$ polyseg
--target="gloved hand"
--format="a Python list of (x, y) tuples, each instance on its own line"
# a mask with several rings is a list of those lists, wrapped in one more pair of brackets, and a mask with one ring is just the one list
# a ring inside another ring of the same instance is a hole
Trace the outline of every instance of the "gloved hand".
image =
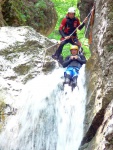
[(70, 59), (78, 59), (78, 58), (77, 54), (76, 56), (70, 56)]

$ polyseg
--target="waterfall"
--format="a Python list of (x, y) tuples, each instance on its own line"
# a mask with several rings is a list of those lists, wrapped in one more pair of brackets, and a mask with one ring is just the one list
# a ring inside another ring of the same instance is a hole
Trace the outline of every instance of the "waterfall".
[(85, 88), (85, 64), (80, 70), (80, 73), (78, 79), (78, 87), (75, 88), (73, 92), (72, 92), (70, 87), (66, 86), (63, 90), (62, 84), (63, 80), (62, 78), (64, 70), (62, 69), (56, 69), (52, 74), (48, 75), (40, 75), (36, 78), (31, 80), (24, 86), (21, 94), (18, 100), (15, 104), (18, 108), (18, 113), (14, 116), (10, 116), (7, 121), (5, 128), (0, 135), (0, 150), (78, 150), (82, 138), (83, 128), (83, 123), (85, 107), (85, 97), (86, 93)]

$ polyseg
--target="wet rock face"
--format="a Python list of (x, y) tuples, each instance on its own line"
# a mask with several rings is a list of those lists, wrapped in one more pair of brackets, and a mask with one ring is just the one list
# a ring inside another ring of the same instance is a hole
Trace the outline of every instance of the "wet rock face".
[[(95, 7), (95, 13), (93, 29), (93, 41), (90, 47), (92, 55), (90, 59), (88, 61), (86, 67), (86, 72), (87, 96), (86, 109), (86, 113), (84, 123), (84, 135), (80, 149), (91, 150), (109, 150), (113, 149), (112, 136), (113, 138), (112, 123), (112, 116), (113, 112), (112, 111), (113, 107), (112, 103), (113, 103), (113, 67), (113, 35), (112, 36), (113, 20), (112, 14), (113, 6), (113, 1), (111, 0), (107, 0), (100, 1), (102, 0), (96, 0)], [(90, 4), (91, 1), (81, 0), (83, 2), (84, 6), (84, 10), (81, 8), (82, 9), (81, 14), (84, 13), (82, 12), (87, 13), (88, 2), (90, 6), (90, 8), (92, 7)], [(110, 114), (107, 116), (106, 118), (106, 114)]]
[[(58, 65), (51, 57), (51, 55), (55, 52), (57, 45), (54, 40), (54, 42), (53, 42), (39, 33), (36, 32), (33, 28), (25, 26), (26, 27), (1, 27), (0, 30), (0, 131), (1, 131), (6, 123), (6, 118), (16, 114), (18, 107), (19, 109), (19, 104), (15, 106), (15, 102), (19, 99), (19, 103), (21, 103), (20, 100), (20, 94), (22, 90), (28, 82), (36, 78), (40, 77), (40, 75), (47, 75), (51, 73)], [(34, 87), (39, 84), (35, 83)], [(49, 49), (47, 48), (52, 47)]]
[(52, 47), (51, 49), (46, 49), (56, 44), (54, 43), (47, 38), (36, 32), (36, 31), (29, 27), (1, 27), (0, 30), (0, 46), (1, 44), (0, 51), (0, 91), (2, 90), (9, 91), (13, 91), (9, 93), (11, 93), (14, 95), (18, 95), (18, 92), (21, 91), (23, 85), (25, 84), (30, 80), (36, 77), (40, 74), (46, 74), (51, 73), (56, 66), (57, 65), (53, 59), (52, 60), (51, 56), (54, 52), (56, 49), (56, 47)]
[(80, 10), (80, 14), (81, 20), (85, 20), (84, 19), (89, 13), (94, 4), (94, 0), (80, 0), (79, 4), (78, 2), (78, 7)]
[(57, 15), (52, 2), (48, 0), (43, 0), (45, 1), (39, 0), (40, 1), (34, 0), (0, 0), (0, 26), (17, 26), (15, 27), (21, 26), (25, 26), (25, 25), (33, 27), (36, 31), (41, 33), (42, 34), (47, 36), (48, 35), (52, 32), (56, 24), (57, 19)]

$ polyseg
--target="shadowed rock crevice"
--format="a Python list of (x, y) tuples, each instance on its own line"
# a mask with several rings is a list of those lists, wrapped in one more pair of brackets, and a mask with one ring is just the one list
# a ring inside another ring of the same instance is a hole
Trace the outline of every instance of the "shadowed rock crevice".
[(81, 143), (81, 146), (91, 141), (92, 139), (95, 135), (98, 129), (102, 123), (103, 122), (105, 109), (103, 109), (98, 112), (93, 120), (91, 125), (88, 131), (85, 136), (84, 138), (83, 136), (83, 139)]

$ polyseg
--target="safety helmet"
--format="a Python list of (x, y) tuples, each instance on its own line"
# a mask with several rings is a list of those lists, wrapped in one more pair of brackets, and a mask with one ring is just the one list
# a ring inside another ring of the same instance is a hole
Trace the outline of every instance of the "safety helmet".
[(70, 52), (72, 50), (77, 50), (78, 52), (78, 46), (74, 45), (73, 44), (70, 48)]
[(75, 8), (74, 7), (70, 7), (68, 10), (68, 13), (75, 13)]

